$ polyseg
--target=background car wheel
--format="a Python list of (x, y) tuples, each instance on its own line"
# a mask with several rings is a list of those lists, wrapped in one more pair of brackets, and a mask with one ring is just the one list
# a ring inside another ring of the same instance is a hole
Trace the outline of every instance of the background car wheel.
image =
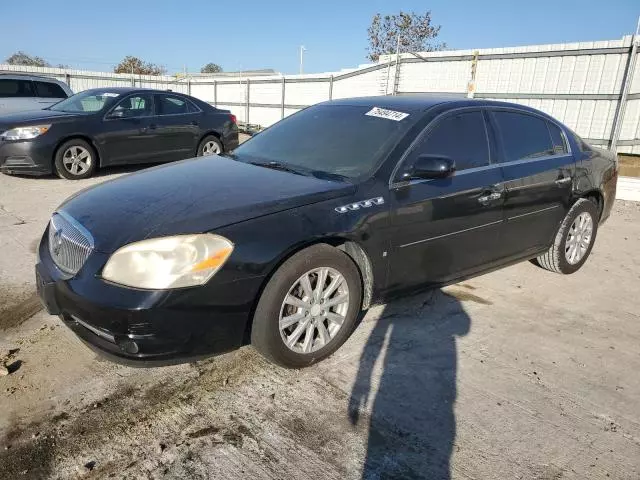
[(223, 152), (223, 148), (221, 143), (215, 136), (209, 135), (204, 138), (200, 143), (198, 147), (197, 156), (215, 155), (219, 154)]
[(251, 343), (258, 351), (274, 363), (289, 368), (305, 367), (324, 359), (338, 349), (351, 334), (361, 309), (362, 295), (362, 283), (358, 268), (348, 255), (332, 246), (322, 244), (310, 247), (292, 256), (274, 274), (263, 291), (254, 315), (251, 337)]
[(56, 152), (54, 162), (56, 173), (62, 178), (77, 180), (90, 177), (95, 171), (98, 159), (94, 148), (88, 143), (81, 139), (72, 139), (61, 145)]
[(568, 212), (557, 233), (553, 244), (547, 252), (536, 259), (536, 264), (546, 269), (557, 273), (570, 274), (578, 270), (586, 261), (594, 245), (598, 227), (598, 206), (588, 199), (579, 199)]

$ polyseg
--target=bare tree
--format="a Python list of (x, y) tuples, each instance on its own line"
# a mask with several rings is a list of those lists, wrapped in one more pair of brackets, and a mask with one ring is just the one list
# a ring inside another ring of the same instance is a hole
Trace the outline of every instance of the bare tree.
[(145, 62), (138, 58), (133, 56), (126, 56), (114, 69), (114, 73), (130, 73), (142, 75), (162, 75), (166, 73), (166, 69), (162, 66), (154, 64), (149, 62)]
[(222, 67), (220, 65), (213, 63), (209, 63), (207, 64), (201, 68), (201, 73), (219, 73), (223, 71)]
[(32, 56), (22, 51), (19, 51), (6, 58), (5, 63), (12, 65), (20, 65), (40, 67), (48, 67), (51, 65), (42, 58), (37, 56)]
[(400, 11), (397, 15), (382, 15), (378, 13), (373, 17), (372, 22), (368, 30), (369, 43), (368, 52), (368, 58), (372, 61), (377, 61), (381, 55), (395, 53), (399, 46), (399, 53), (426, 51), (434, 51), (446, 49), (446, 44), (433, 42), (440, 32), (441, 26), (432, 25), (430, 11), (420, 15), (413, 12), (409, 13)]

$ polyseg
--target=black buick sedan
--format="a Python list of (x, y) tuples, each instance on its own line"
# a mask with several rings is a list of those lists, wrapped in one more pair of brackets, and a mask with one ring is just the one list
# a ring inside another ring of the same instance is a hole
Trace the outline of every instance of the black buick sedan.
[(418, 97), (374, 97), (333, 101), (313, 106), (285, 119), (222, 157), (189, 160), (125, 176), (82, 192), (64, 202), (53, 215), (40, 243), (36, 268), (39, 293), (49, 313), (59, 315), (84, 341), (112, 357), (148, 362), (166, 361), (226, 351), (250, 343), (273, 362), (289, 367), (307, 366), (331, 354), (348, 338), (362, 309), (393, 294), (443, 285), (528, 259), (551, 271), (567, 274), (577, 271), (589, 257), (599, 225), (608, 217), (616, 194), (617, 160), (611, 153), (593, 149), (555, 119), (530, 108), (499, 102)]
[(221, 110), (193, 97), (168, 91), (128, 88), (103, 88), (84, 91), (43, 110), (36, 110), (0, 116), (0, 172), (33, 175), (45, 175), (54, 172), (66, 179), (81, 179), (89, 177), (99, 168), (116, 165), (166, 162), (224, 152), (238, 146), (238, 131), (235, 117), (227, 110)]

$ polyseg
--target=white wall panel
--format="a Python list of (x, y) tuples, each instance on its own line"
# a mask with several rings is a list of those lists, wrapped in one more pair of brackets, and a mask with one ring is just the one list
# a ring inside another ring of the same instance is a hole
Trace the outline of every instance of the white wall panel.
[(281, 107), (252, 107), (250, 110), (250, 123), (264, 126), (273, 124), (277, 122), (281, 119)]
[(306, 106), (325, 101), (329, 99), (329, 81), (324, 82), (287, 83), (285, 87), (285, 104), (292, 105), (299, 105)]
[[(368, 72), (361, 75), (353, 76), (347, 78), (334, 80), (333, 95), (334, 99), (354, 97), (365, 96), (372, 96), (384, 94), (386, 82), (386, 69), (382, 68), (377, 70)], [(393, 84), (393, 78), (389, 80)], [(403, 69), (406, 65), (402, 65)]]
[(250, 88), (250, 103), (269, 104), (273, 104), (277, 105), (281, 104), (282, 88), (282, 81), (271, 83), (251, 83)]

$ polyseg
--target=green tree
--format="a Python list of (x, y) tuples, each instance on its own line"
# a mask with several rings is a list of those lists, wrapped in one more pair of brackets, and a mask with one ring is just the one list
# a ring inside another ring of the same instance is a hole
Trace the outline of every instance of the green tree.
[(145, 62), (138, 58), (133, 56), (126, 56), (114, 69), (114, 73), (124, 73), (144, 75), (162, 75), (166, 73), (166, 69), (162, 66), (154, 64), (149, 62)]
[(42, 58), (37, 56), (33, 56), (29, 55), (22, 51), (19, 51), (6, 58), (5, 63), (12, 65), (20, 65), (40, 67), (48, 67), (51, 65)]
[(209, 63), (207, 64), (201, 68), (201, 73), (219, 73), (223, 71), (222, 67), (217, 64), (213, 63)]
[(413, 12), (409, 13), (401, 11), (397, 15), (385, 15), (375, 14), (368, 30), (369, 44), (367, 57), (372, 61), (377, 61), (381, 55), (395, 53), (399, 43), (399, 53), (442, 50), (446, 48), (446, 44), (433, 42), (440, 32), (441, 26), (432, 25), (430, 10), (421, 15)]

